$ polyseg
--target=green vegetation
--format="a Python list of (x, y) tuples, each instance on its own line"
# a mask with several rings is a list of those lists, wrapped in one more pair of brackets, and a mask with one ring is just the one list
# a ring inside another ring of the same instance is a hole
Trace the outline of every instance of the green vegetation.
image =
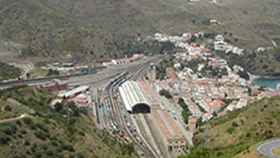
[(60, 72), (59, 74), (59, 71), (51, 69), (49, 69), (47, 75), (48, 76), (59, 76)]
[[(278, 49), (271, 49), (273, 50), (268, 50), (264, 52), (246, 51), (245, 50), (244, 55), (238, 56), (240, 55), (232, 54), (226, 54), (223, 52), (216, 52), (216, 54), (227, 60), (231, 68), (235, 65), (239, 65), (243, 67), (247, 72), (258, 75), (279, 75), (280, 71), (280, 56), (279, 54), (280, 50)], [(249, 78), (248, 74), (245, 72), (239, 72), (239, 75), (244, 78), (247, 79)]]
[(280, 156), (280, 148), (277, 148), (273, 150), (273, 153), (278, 156)]
[(130, 144), (124, 144), (119, 142), (112, 137), (105, 131), (100, 131), (95, 128), (93, 120), (87, 114), (87, 110), (83, 109), (77, 108), (74, 103), (68, 103), (56, 104), (53, 108), (49, 106), (50, 100), (54, 97), (43, 90), (22, 86), (4, 91), (0, 91), (0, 120), (17, 117), (25, 113), (27, 116), (18, 120), (0, 123), (0, 151), (1, 157), (12, 158), (20, 157), (21, 158), (26, 157), (45, 158), (50, 157), (61, 158), (66, 157), (73, 158), (104, 157), (117, 158), (124, 157), (131, 158), (136, 157), (133, 146)]
[(166, 97), (168, 99), (172, 99), (173, 98), (169, 91), (165, 89), (163, 89), (159, 91), (159, 94), (162, 96)]
[(37, 67), (35, 68), (29, 73), (29, 77), (34, 78), (38, 78), (42, 77), (47, 76), (47, 74), (50, 72), (47, 70), (45, 70), (41, 68)]
[(183, 98), (179, 98), (178, 103), (182, 108), (183, 109), (182, 114), (183, 120), (184, 118), (185, 123), (188, 123), (188, 119), (190, 115), (191, 117), (191, 112), (189, 111), (188, 106), (185, 102)]
[(148, 54), (163, 53), (174, 48), (174, 45), (168, 42), (163, 42), (149, 41), (142, 39), (149, 33), (155, 32), (153, 19), (142, 14), (141, 11), (137, 11), (130, 3), (111, 0), (105, 2), (97, 0), (91, 1), (71, 1), (61, 0), (55, 1), (51, 0), (47, 1), (43, 0), (0, 0), (0, 32), (1, 38), (5, 41), (12, 41), (16, 43), (20, 43), (21, 47), (11, 44), (10, 47), (15, 48), (23, 56), (41, 56), (51, 58), (63, 58), (69, 54), (76, 58), (86, 58), (90, 57), (93, 59), (97, 58), (120, 57), (134, 53), (143, 53)]
[(20, 76), (21, 71), (20, 70), (20, 69), (8, 64), (0, 62), (0, 80), (14, 79)]
[[(181, 61), (181, 69), (184, 69), (186, 67), (192, 69), (192, 71), (196, 74), (198, 74), (198, 77), (203, 78), (201, 77), (214, 78), (220, 78), (225, 75), (228, 75), (227, 69), (226, 68), (222, 68), (214, 67), (210, 65), (208, 65), (208, 60), (204, 60), (204, 59), (199, 58), (197, 59), (193, 59), (189, 61)], [(199, 67), (202, 63), (204, 65), (198, 72)]]
[(208, 65), (202, 69), (200, 73), (201, 75), (201, 76), (209, 78), (222, 78), (220, 77), (224, 76), (228, 75), (227, 69), (225, 68), (213, 68), (212, 66), (208, 66)]
[(174, 65), (174, 59), (175, 58), (171, 57), (170, 58), (162, 60), (157, 66), (156, 69), (156, 78), (161, 80), (165, 79), (167, 74), (166, 73), (166, 69), (169, 68), (173, 67)]
[(179, 158), (223, 158), (244, 157), (244, 158), (250, 154), (257, 144), (271, 138), (280, 136), (280, 131), (275, 129), (280, 129), (280, 97), (274, 97), (269, 99), (267, 98), (256, 102), (241, 110), (233, 112), (228, 114), (223, 117), (212, 120), (210, 122), (203, 125), (199, 128), (199, 132), (195, 134), (195, 140), (196, 146), (188, 154)]
[[(167, 53), (171, 53), (175, 52), (175, 46), (173, 43), (169, 42), (160, 42), (153, 40), (137, 41), (134, 39), (126, 39), (126, 40), (121, 42), (121, 43), (116, 42), (117, 48), (123, 53), (121, 53), (122, 55), (131, 56), (135, 53), (144, 53), (145, 55), (162, 54)], [(117, 57), (116, 55), (115, 57)]]

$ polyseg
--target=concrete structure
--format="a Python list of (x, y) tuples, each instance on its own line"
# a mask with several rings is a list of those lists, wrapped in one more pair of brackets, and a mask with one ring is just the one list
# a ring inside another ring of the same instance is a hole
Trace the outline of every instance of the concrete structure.
[(130, 113), (150, 113), (151, 111), (150, 103), (147, 100), (137, 82), (133, 81), (127, 81), (119, 87), (119, 91), (122, 99), (124, 103), (126, 110)]
[(89, 107), (92, 103), (91, 96), (87, 94), (82, 93), (80, 94), (79, 94), (76, 96), (68, 100), (68, 101), (72, 101), (79, 107)]
[(38, 86), (39, 88), (43, 88), (50, 92), (56, 92), (60, 91), (65, 90), (68, 88), (68, 84), (66, 82), (56, 79), (53, 80), (44, 84)]

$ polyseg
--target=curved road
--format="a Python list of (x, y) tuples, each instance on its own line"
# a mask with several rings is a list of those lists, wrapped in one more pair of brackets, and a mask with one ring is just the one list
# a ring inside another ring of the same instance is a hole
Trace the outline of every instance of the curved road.
[(273, 139), (275, 140), (271, 140), (264, 143), (258, 146), (257, 151), (262, 155), (268, 158), (280, 158), (280, 157), (274, 154), (273, 151), (274, 149), (279, 148), (280, 148), (280, 139)]

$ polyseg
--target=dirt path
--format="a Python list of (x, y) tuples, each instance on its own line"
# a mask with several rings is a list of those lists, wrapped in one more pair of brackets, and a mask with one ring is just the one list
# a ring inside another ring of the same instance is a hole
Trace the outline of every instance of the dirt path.
[(29, 115), (25, 114), (23, 114), (17, 117), (6, 119), (0, 120), (0, 124), (13, 122), (19, 120), (23, 119), (24, 118), (29, 117)]

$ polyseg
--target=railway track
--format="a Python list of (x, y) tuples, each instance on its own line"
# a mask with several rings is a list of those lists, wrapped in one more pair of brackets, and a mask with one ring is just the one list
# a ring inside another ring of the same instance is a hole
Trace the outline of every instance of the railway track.
[[(158, 59), (154, 58), (154, 59), (142, 64), (138, 66), (138, 70), (133, 72), (124, 72), (119, 74), (106, 85), (103, 92), (101, 96), (101, 105), (105, 107), (101, 108), (107, 110), (101, 110), (102, 115), (98, 114), (104, 118), (99, 118), (104, 125), (104, 129), (111, 131), (115, 130), (124, 135), (124, 139), (128, 138), (136, 147), (137, 151), (141, 151), (141, 155), (145, 157), (152, 158), (162, 158), (158, 153), (148, 141), (144, 138), (140, 132), (136, 132), (136, 128), (133, 126), (133, 122), (123, 106), (121, 106), (121, 101), (119, 97), (118, 89), (125, 81), (130, 80), (136, 80), (143, 76), (145, 72), (149, 67), (151, 62), (158, 62)], [(108, 97), (107, 100), (103, 98)]]
[(123, 109), (119, 108), (121, 107), (119, 103), (114, 99), (113, 94), (117, 93), (117, 89), (122, 83), (126, 81), (126, 79), (124, 78), (122, 78), (119, 80), (108, 89), (108, 91), (110, 98), (112, 107), (114, 114), (114, 118), (116, 118), (116, 123), (118, 123), (119, 127), (131, 140), (136, 146), (139, 149), (144, 153), (145, 157), (155, 158), (159, 158), (158, 157), (149, 144), (148, 145), (144, 139), (143, 141), (143, 137), (139, 136), (136, 136), (135, 133), (132, 133), (132, 123), (127, 123), (130, 121), (126, 119), (129, 117), (124, 117), (123, 113), (124, 113)]

